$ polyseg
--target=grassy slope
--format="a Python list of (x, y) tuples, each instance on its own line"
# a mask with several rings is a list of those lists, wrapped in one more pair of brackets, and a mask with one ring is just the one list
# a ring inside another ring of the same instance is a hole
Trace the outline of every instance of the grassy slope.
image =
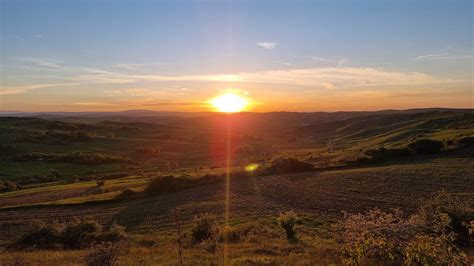
[[(260, 215), (274, 215), (283, 210), (293, 209), (300, 212), (336, 218), (340, 216), (342, 211), (358, 212), (378, 207), (383, 209), (400, 208), (410, 211), (417, 207), (421, 200), (441, 189), (472, 197), (474, 192), (474, 181), (471, 174), (474, 170), (474, 158), (434, 158), (401, 164), (298, 174), (286, 174), (253, 178), (242, 178), (231, 180), (232, 217), (236, 218)], [(58, 217), (66, 218), (70, 215), (94, 215), (98, 207), (100, 215), (104, 220), (115, 219), (131, 228), (140, 228), (144, 226), (160, 227), (172, 225), (169, 214), (173, 208), (180, 207), (187, 215), (184, 219), (191, 219), (195, 213), (210, 211), (222, 214), (224, 195), (224, 183), (214, 183), (152, 198), (142, 199), (129, 202), (115, 202), (92, 205), (68, 205), (42, 206), (39, 214), (37, 207), (18, 208), (1, 211), (0, 218), (3, 222), (20, 218), (25, 222), (29, 219), (55, 217), (67, 210), (67, 215)], [(48, 193), (63, 193), (65, 189), (92, 188), (92, 183), (83, 183), (34, 189), (41, 192), (45, 198)], [(137, 187), (143, 185), (143, 181), (130, 179), (128, 185)], [(6, 193), (2, 198), (7, 199), (28, 192)], [(127, 184), (116, 181), (108, 186), (112, 187)], [(50, 199), (36, 203), (51, 203)], [(72, 198), (72, 202), (79, 201)]]
[[(399, 208), (409, 212), (413, 211), (420, 202), (439, 190), (443, 189), (464, 196), (468, 201), (474, 199), (474, 180), (471, 173), (474, 172), (474, 158), (446, 158), (428, 157), (398, 164), (311, 173), (291, 174), (235, 179), (231, 181), (231, 228), (245, 231), (247, 226), (257, 230), (238, 242), (230, 245), (231, 260), (244, 257), (265, 259), (278, 263), (294, 263), (304, 261), (308, 263), (325, 263), (337, 261), (338, 244), (332, 224), (342, 216), (341, 211), (358, 212), (374, 208), (384, 209)], [(180, 208), (184, 231), (189, 231), (189, 223), (196, 213), (209, 212), (216, 214), (221, 223), (224, 209), (224, 183), (215, 183), (189, 189), (180, 192), (144, 199), (138, 199), (130, 201), (83, 204), (73, 204), (80, 198), (73, 198), (65, 206), (59, 202), (49, 206), (34, 206), (0, 210), (0, 228), (2, 229), (3, 243), (7, 242), (23, 224), (36, 219), (67, 221), (75, 217), (92, 216), (105, 223), (115, 221), (126, 226), (127, 230), (131, 235), (132, 247), (120, 261), (127, 265), (132, 265), (138, 260), (142, 260), (150, 265), (157, 263), (166, 263), (177, 260), (174, 238), (176, 227), (171, 212), (176, 208)], [(48, 251), (38, 251), (30, 253), (22, 254), (8, 252), (0, 256), (0, 260), (10, 261), (19, 255), (27, 260), (51, 264), (69, 261), (68, 256), (72, 256), (75, 263), (82, 263), (80, 256), (86, 255), (87, 251), (62, 252)], [(286, 241), (281, 230), (276, 224), (274, 216), (284, 210), (295, 210), (300, 215), (307, 217), (306, 222), (296, 227), (301, 241), (295, 244)], [(203, 246), (184, 250), (185, 259), (190, 263), (208, 263), (222, 260), (222, 242), (215, 253), (208, 253)], [(37, 189), (46, 193), (59, 193), (66, 188), (94, 186), (92, 183), (65, 185)], [(136, 185), (134, 177), (106, 185), (112, 187), (128, 180), (127, 185)], [(154, 242), (154, 247), (145, 247), (141, 244), (144, 239)]]
[[(420, 202), (441, 189), (464, 196), (468, 200), (474, 199), (474, 157), (471, 153), (462, 156), (446, 155), (422, 157), (375, 166), (298, 174), (288, 174), (251, 178), (234, 179), (231, 183), (231, 223), (236, 226), (251, 224), (263, 227), (265, 232), (258, 240), (247, 239), (240, 243), (232, 244), (232, 257), (267, 257), (274, 261), (320, 263), (334, 262), (337, 249), (330, 224), (341, 217), (341, 211), (359, 212), (374, 208), (384, 209), (399, 208), (409, 212), (414, 210)], [(115, 221), (126, 226), (135, 243), (122, 263), (131, 265), (142, 259), (151, 264), (176, 261), (176, 250), (172, 238), (175, 225), (170, 212), (179, 207), (186, 227), (195, 215), (202, 212), (212, 212), (223, 218), (225, 183), (214, 183), (152, 198), (118, 201), (109, 201), (127, 187), (141, 190), (150, 176), (157, 173), (157, 167), (142, 165), (140, 171), (146, 174), (108, 181), (104, 188), (109, 192), (94, 193), (96, 182), (63, 183), (0, 194), (0, 246), (8, 242), (32, 220), (65, 221), (79, 217), (92, 216), (104, 223)], [(463, 136), (474, 136), (473, 118), (462, 113), (398, 114), (338, 114), (334, 117), (290, 114), (263, 114), (240, 125), (239, 131), (258, 136), (278, 131), (277, 138), (263, 138), (264, 143), (278, 144), (278, 154), (295, 155), (304, 158), (318, 154), (325, 156), (340, 157), (357, 154), (360, 149), (381, 146), (403, 146), (415, 138), (430, 137), (445, 141)], [(125, 125), (138, 128), (133, 133), (128, 131), (117, 134), (117, 139), (102, 139), (92, 142), (58, 145), (22, 143), (18, 144), (20, 151), (64, 152), (75, 150), (100, 152), (127, 155), (136, 147), (157, 145), (163, 147), (165, 157), (190, 162), (190, 167), (210, 165), (209, 146), (216, 136), (209, 133), (216, 125), (215, 118), (205, 123), (200, 117), (171, 120), (175, 125), (165, 130), (174, 134), (172, 139), (162, 139), (163, 129), (142, 124)], [(105, 173), (125, 170), (120, 164), (94, 167), (66, 164), (38, 163), (22, 163), (0, 160), (0, 175), (11, 179), (34, 173), (45, 173), (52, 168), (67, 176), (75, 174), (81, 175), (92, 169)], [(303, 241), (297, 245), (286, 242), (274, 220), (275, 215), (284, 210), (294, 210), (316, 222), (299, 227)], [(0, 256), (0, 263), (20, 255), (32, 261), (54, 264), (70, 261), (69, 256), (74, 256), (74, 262), (82, 263), (81, 258), (87, 251), (61, 252), (39, 251), (26, 254), (6, 253)], [(26, 122), (0, 121), (0, 133), (3, 144), (10, 144), (13, 137), (25, 127), (32, 130), (45, 130), (44, 120), (33, 120)], [(221, 255), (207, 253), (201, 248), (185, 250), (187, 258), (193, 257), (206, 262), (215, 261)], [(324, 152), (328, 137), (333, 139), (337, 149), (335, 154), (329, 155)], [(157, 242), (154, 248), (140, 247), (141, 239), (151, 239)], [(105, 123), (107, 127), (123, 127), (121, 123)], [(297, 141), (291, 144), (286, 140), (298, 136)], [(96, 129), (105, 134), (111, 129)], [(308, 141), (309, 134), (315, 138)], [(301, 126), (309, 122), (315, 124)], [(217, 126), (223, 121), (218, 119)], [(258, 124), (257, 130), (251, 129)]]

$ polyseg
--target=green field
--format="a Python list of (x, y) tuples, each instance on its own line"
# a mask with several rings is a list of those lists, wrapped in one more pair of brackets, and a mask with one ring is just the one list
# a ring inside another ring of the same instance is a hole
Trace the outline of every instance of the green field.
[[(77, 219), (88, 217), (105, 226), (116, 224), (124, 226), (128, 236), (126, 255), (119, 258), (119, 264), (135, 265), (178, 264), (179, 260), (176, 238), (182, 230), (187, 240), (199, 214), (213, 214), (218, 237), (211, 243), (207, 242), (197, 245), (186, 245), (182, 248), (185, 264), (223, 264), (225, 251), (227, 263), (239, 265), (310, 264), (342, 263), (341, 247), (344, 240), (338, 226), (346, 213), (362, 213), (375, 209), (388, 212), (396, 208), (402, 210), (406, 216), (417, 213), (421, 204), (442, 190), (470, 205), (472, 213), (474, 203), (474, 151), (472, 145), (474, 134), (474, 115), (472, 110), (419, 110), (401, 112), (348, 113), (342, 120), (340, 114), (244, 113), (231, 117), (215, 114), (197, 114), (193, 117), (175, 117), (143, 123), (139, 118), (126, 117), (117, 122), (78, 117), (34, 118), (0, 117), (0, 182), (4, 182), (4, 189), (0, 196), (0, 248), (4, 250), (0, 255), (0, 264), (9, 265), (19, 258), (27, 262), (56, 265), (66, 263), (83, 264), (90, 248), (75, 250), (64, 249), (17, 251), (8, 247), (36, 222), (70, 224)], [(288, 241), (277, 220), (279, 213), (294, 211), (299, 217), (296, 225), (297, 241)], [(177, 183), (158, 193), (150, 195), (147, 189), (150, 180), (169, 175), (187, 185)], [(233, 119), (231, 139), (231, 177), (226, 183), (226, 146), (225, 124), (228, 119)], [(291, 157), (305, 165), (311, 165), (311, 171), (293, 168), (273, 168), (278, 157)], [(430, 139), (441, 145), (439, 150), (428, 153), (414, 150), (412, 143), (424, 139)], [(223, 241), (222, 232), (232, 229), (239, 238)], [(370, 158), (368, 150), (377, 150), (382, 147), (386, 148), (379, 159)], [(260, 166), (255, 172), (247, 173), (243, 169), (251, 163)], [(461, 249), (471, 260), (473, 253), (469, 246)], [(132, 189), (133, 196), (122, 197), (127, 189)], [(224, 223), (228, 199), (228, 225)], [(410, 154), (397, 155), (398, 149)], [(8, 187), (7, 180), (16, 185)], [(328, 149), (329, 140), (333, 147)]]

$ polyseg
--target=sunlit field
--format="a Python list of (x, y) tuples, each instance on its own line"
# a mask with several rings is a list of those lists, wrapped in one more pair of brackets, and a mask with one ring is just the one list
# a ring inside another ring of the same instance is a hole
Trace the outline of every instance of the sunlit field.
[(472, 2), (464, 0), (416, 1), (167, 1), (94, 1), (0, 0), (0, 266), (9, 265), (334, 265), (474, 265), (474, 144)]

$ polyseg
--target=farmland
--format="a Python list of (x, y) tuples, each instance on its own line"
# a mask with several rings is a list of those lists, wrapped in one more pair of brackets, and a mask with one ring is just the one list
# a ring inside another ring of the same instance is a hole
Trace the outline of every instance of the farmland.
[[(14, 183), (0, 195), (0, 246), (7, 251), (0, 256), (0, 262), (11, 263), (19, 257), (29, 263), (37, 258), (48, 265), (69, 262), (82, 264), (89, 250), (34, 250), (24, 253), (7, 249), (14, 239), (36, 222), (69, 224), (79, 218), (90, 218), (105, 226), (122, 225), (129, 236), (127, 255), (118, 260), (124, 264), (131, 264), (140, 259), (147, 265), (179, 262), (175, 239), (180, 230), (189, 231), (199, 214), (213, 214), (218, 227), (223, 231), (227, 190), (225, 174), (225, 124), (232, 118), (231, 153), (232, 162), (229, 189), (229, 225), (239, 232), (240, 240), (228, 244), (230, 261), (236, 265), (259, 260), (267, 263), (341, 263), (340, 247), (341, 239), (338, 223), (344, 218), (344, 213), (362, 213), (375, 209), (389, 212), (396, 207), (408, 215), (414, 214), (425, 201), (440, 191), (453, 195), (473, 207), (474, 203), (474, 153), (468, 141), (474, 136), (474, 116), (471, 110), (410, 110), (404, 111), (357, 113), (299, 113), (237, 114), (232, 117), (218, 114), (199, 113), (182, 116), (129, 116), (125, 115), (81, 117), (0, 117), (1, 148), (0, 181)], [(213, 252), (201, 246), (184, 248), (184, 256), (187, 263), (221, 263), (225, 244), (219, 241)], [(288, 242), (276, 219), (279, 213), (293, 211), (301, 218), (296, 228), (299, 239), (297, 243)], [(151, 195), (146, 193), (149, 182), (164, 175), (187, 180), (186, 185)], [(290, 157), (313, 166), (311, 170), (272, 168), (279, 157)], [(442, 143), (442, 150), (428, 154), (418, 154), (413, 143), (421, 139), (429, 139)], [(249, 163), (259, 166), (255, 172), (241, 173)], [(128, 189), (132, 190), (133, 196), (121, 196)], [(470, 257), (471, 249), (463, 249)], [(182, 228), (177, 227), (177, 218)]]

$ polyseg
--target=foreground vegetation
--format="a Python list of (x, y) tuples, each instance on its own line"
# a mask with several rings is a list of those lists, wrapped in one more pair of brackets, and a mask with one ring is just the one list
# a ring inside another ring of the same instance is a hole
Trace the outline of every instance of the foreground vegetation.
[[(224, 131), (215, 128), (227, 121), (221, 117), (169, 118), (162, 124), (135, 122), (91, 121), (80, 118), (49, 120), (34, 118), (0, 118), (0, 265), (62, 265), (67, 264), (110, 265), (203, 264), (260, 265), (331, 264), (368, 265), (373, 264), (396, 265), (459, 265), (473, 263), (472, 243), (474, 194), (474, 149), (474, 118), (470, 110), (375, 114), (349, 114), (343, 117), (321, 118), (315, 114), (242, 114), (235, 117), (231, 169), (226, 169)], [(226, 192), (229, 199), (229, 224), (224, 224)], [(368, 121), (378, 130), (368, 129), (363, 124)]]
[[(222, 264), (226, 261), (233, 265), (267, 265), (293, 263), (299, 264), (312, 263), (322, 264), (329, 263), (356, 265), (365, 265), (382, 263), (386, 265), (463, 265), (468, 263), (468, 257), (464, 251), (469, 250), (473, 243), (474, 212), (465, 202), (445, 192), (441, 192), (421, 205), (418, 211), (410, 216), (399, 210), (392, 212), (384, 212), (377, 209), (371, 210), (364, 214), (348, 214), (340, 221), (322, 221), (292, 211), (254, 221), (232, 221), (228, 227), (216, 215), (204, 214), (197, 216), (188, 224), (182, 224), (179, 209), (174, 211), (175, 226), (165, 232), (127, 234), (123, 227), (114, 224), (108, 229), (103, 229), (101, 225), (90, 218), (68, 224), (33, 225), (28, 232), (9, 245), (7, 252), (0, 256), (0, 260), (3, 264), (26, 263), (31, 262), (51, 264), (73, 261), (90, 265), (106, 265), (125, 264), (130, 265), (141, 264), (153, 265), (157, 263), (186, 264)], [(16, 250), (28, 250), (27, 254)], [(76, 257), (68, 261), (66, 256)]]

